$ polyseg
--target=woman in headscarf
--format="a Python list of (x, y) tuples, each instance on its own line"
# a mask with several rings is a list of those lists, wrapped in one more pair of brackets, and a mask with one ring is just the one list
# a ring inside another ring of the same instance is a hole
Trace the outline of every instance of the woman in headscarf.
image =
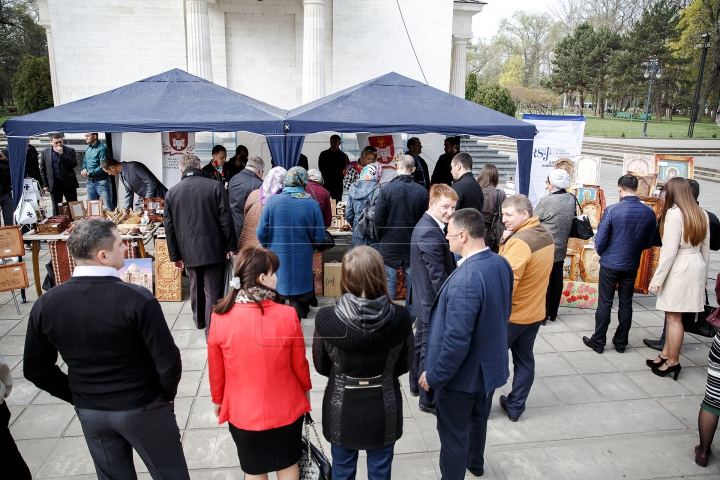
[(312, 265), (314, 247), (325, 240), (325, 230), (319, 205), (306, 190), (308, 179), (307, 171), (301, 167), (293, 167), (286, 174), (282, 193), (268, 198), (262, 211), (257, 229), (257, 237), (262, 246), (275, 252), (280, 260), (280, 266), (277, 272), (278, 281), (276, 291), (297, 310), (298, 318), (302, 318), (303, 307), (314, 297), (314, 287)]
[(348, 197), (348, 202), (346, 207), (345, 218), (352, 226), (353, 230), (351, 242), (351, 247), (362, 245), (372, 245), (377, 243), (377, 239), (368, 235), (362, 236), (358, 233), (357, 222), (359, 215), (366, 203), (374, 204), (379, 193), (379, 181), (382, 175), (382, 166), (378, 163), (373, 163), (364, 167), (361, 172), (357, 182), (350, 187)]
[(331, 199), (329, 191), (323, 187), (324, 181), (321, 171), (317, 169), (310, 169), (308, 172), (308, 180), (307, 191), (319, 204), (323, 217), (325, 227), (330, 227), (332, 223), (333, 211), (332, 213)]
[(245, 221), (238, 242), (238, 251), (248, 247), (260, 247), (260, 242), (258, 241), (256, 231), (263, 207), (270, 197), (281, 192), (284, 187), (284, 182), (287, 171), (282, 167), (274, 167), (267, 174), (260, 188), (250, 193), (244, 207)]

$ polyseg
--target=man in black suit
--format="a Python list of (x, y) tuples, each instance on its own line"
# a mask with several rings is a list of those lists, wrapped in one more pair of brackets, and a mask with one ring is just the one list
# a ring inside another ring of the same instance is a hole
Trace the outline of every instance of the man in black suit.
[(110, 175), (114, 176), (120, 175), (125, 191), (125, 196), (124, 209), (130, 209), (133, 205), (133, 198), (136, 193), (138, 197), (135, 207), (137, 209), (143, 209), (143, 199), (148, 198), (165, 198), (167, 189), (144, 164), (137, 162), (120, 162), (111, 158), (103, 160), (102, 165), (103, 170)]
[(236, 237), (239, 238), (244, 224), (244, 210), (247, 199), (251, 192), (260, 188), (265, 168), (265, 162), (259, 157), (253, 157), (246, 161), (246, 167), (235, 175), (229, 183), (228, 192), (229, 198), (235, 229)]
[(334, 134), (330, 138), (330, 149), (321, 152), (318, 161), (318, 168), (321, 172), (324, 180), (324, 186), (330, 193), (332, 198), (339, 202), (342, 200), (343, 190), (343, 173), (349, 163), (348, 156), (340, 149), (341, 143), (340, 135)]
[(41, 153), (41, 158), (39, 167), (44, 190), (51, 193), (52, 198), (53, 216), (58, 214), (58, 203), (63, 203), (63, 196), (67, 202), (77, 201), (77, 189), (79, 186), (74, 169), (77, 165), (76, 153), (74, 149), (63, 145), (63, 136), (57, 133), (51, 134), (51, 147), (44, 149)]
[[(38, 387), (74, 406), (99, 479), (137, 478), (132, 451), (136, 450), (147, 467), (152, 478), (190, 480), (173, 405), (182, 371), (180, 351), (175, 344), (159, 303), (149, 289), (121, 281), (118, 272), (124, 265), (125, 246), (115, 225), (111, 221), (92, 219), (78, 223), (68, 238), (67, 247), (76, 264), (72, 278), (53, 288), (37, 300), (29, 316), (23, 361), (24, 377)], [(67, 373), (58, 366), (58, 352), (65, 363)]]
[(440, 156), (434, 168), (431, 180), (432, 185), (433, 184), (443, 183), (451, 187), (453, 179), (451, 171), (451, 162), (454, 156), (459, 152), (460, 142), (460, 137), (454, 136), (456, 137), (447, 137), (444, 142), (444, 154)]
[(410, 137), (407, 142), (407, 146), (408, 150), (406, 154), (411, 156), (415, 161), (415, 169), (413, 176), (415, 182), (422, 186), (427, 190), (429, 190), (431, 184), (430, 179), (430, 175), (427, 164), (424, 159), (420, 156), (422, 149), (421, 141), (416, 137)]
[(454, 156), (451, 163), (451, 173), (454, 180), (452, 187), (457, 193), (459, 198), (457, 205), (458, 210), (465, 208), (474, 208), (481, 212), (483, 207), (484, 197), (482, 189), (472, 173), (472, 157), (467, 153), (462, 152)]
[(418, 374), (424, 370), (426, 341), (431, 309), (435, 299), (445, 281), (457, 266), (454, 257), (445, 238), (444, 230), (451, 216), (454, 212), (458, 196), (452, 188), (444, 184), (435, 184), (430, 191), (428, 211), (421, 217), (412, 233), (411, 242), (411, 261), (413, 276), (411, 295), (412, 311), (416, 318), (415, 353), (413, 364), (410, 371), (410, 393), (419, 397), (419, 408), (423, 412), (435, 414), (433, 390), (427, 391), (418, 388)]
[(190, 297), (194, 323), (198, 329), (205, 328), (206, 336), (209, 330), (212, 306), (221, 298), (225, 287), (224, 278), (226, 261), (236, 249), (237, 243), (227, 192), (223, 184), (207, 177), (201, 169), (201, 161), (196, 155), (186, 154), (180, 160), (181, 181), (167, 192), (165, 199), (164, 219), (169, 257), (177, 270), (186, 269), (190, 280)]

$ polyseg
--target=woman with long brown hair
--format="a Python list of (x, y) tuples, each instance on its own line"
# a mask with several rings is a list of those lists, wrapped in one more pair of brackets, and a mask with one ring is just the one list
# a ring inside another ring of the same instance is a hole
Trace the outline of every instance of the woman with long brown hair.
[(212, 321), (207, 340), (210, 388), (218, 423), (229, 422), (230, 433), (236, 444), (241, 467), (247, 479), (268, 480), (267, 472), (275, 471), (279, 480), (297, 480), (299, 476), (298, 462), (301, 456), (302, 417), (310, 411), (309, 394), (311, 387), (309, 365), (306, 359), (303, 333), (295, 309), (275, 302), (279, 258), (272, 251), (259, 247), (242, 249), (235, 261), (231, 292), (213, 307)]
[(684, 335), (682, 320), (683, 312), (702, 312), (704, 305), (704, 289), (707, 283), (707, 275), (709, 263), (709, 223), (707, 213), (700, 208), (693, 196), (691, 188), (687, 180), (679, 176), (669, 180), (665, 186), (665, 201), (661, 216), (659, 231), (662, 239), (662, 245), (658, 266), (649, 287), (650, 293), (658, 293), (656, 309), (666, 311), (666, 341), (663, 350), (655, 360), (647, 360), (648, 365), (657, 376), (672, 374), (676, 381), (681, 369), (679, 357)]
[(485, 226), (485, 244), (490, 247), (493, 252), (497, 253), (500, 238), (495, 238), (492, 227), (493, 219), (497, 212), (499, 215), (499, 222), (502, 223), (502, 217), (501, 206), (507, 197), (504, 191), (497, 188), (499, 181), (499, 173), (497, 167), (492, 164), (485, 164), (482, 168), (477, 180), (483, 192), (484, 201), (483, 205), (482, 214)]
[(398, 377), (408, 372), (413, 359), (414, 341), (410, 314), (406, 308), (394, 304), (389, 297), (383, 260), (376, 250), (367, 246), (357, 246), (344, 255), (341, 270), (341, 290), (343, 294), (334, 307), (324, 307), (317, 312), (312, 350), (314, 363), (317, 373), (329, 377), (323, 400), (323, 432), (331, 447), (333, 461), (332, 476), (334, 480), (355, 479), (359, 450), (367, 450), (368, 480), (391, 479), (391, 467), (395, 442), (401, 437), (403, 424), (402, 399)]

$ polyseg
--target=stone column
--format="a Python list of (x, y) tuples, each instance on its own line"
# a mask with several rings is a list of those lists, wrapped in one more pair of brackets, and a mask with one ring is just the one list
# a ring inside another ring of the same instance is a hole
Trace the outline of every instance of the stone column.
[(466, 48), (470, 37), (458, 36), (453, 36), (452, 63), (450, 93), (461, 98), (465, 98), (465, 93), (467, 62)]
[(192, 74), (210, 81), (213, 81), (212, 72), (209, 21), (207, 0), (186, 0), (185, 4), (186, 10), (186, 31), (187, 59), (188, 73)]
[(325, 96), (325, 56), (324, 52), (325, 22), (324, 16), (325, 0), (303, 0), (304, 14), (303, 61), (303, 75), (302, 79), (303, 91), (302, 103), (307, 103)]

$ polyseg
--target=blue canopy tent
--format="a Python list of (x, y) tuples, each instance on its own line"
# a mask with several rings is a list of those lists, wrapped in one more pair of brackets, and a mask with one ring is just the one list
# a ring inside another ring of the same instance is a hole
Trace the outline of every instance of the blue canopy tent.
[[(533, 141), (536, 131), (535, 126), (530, 124), (392, 72), (349, 88), (289, 111), (285, 126), (286, 144), (297, 142), (307, 134), (330, 131), (341, 133), (386, 133), (390, 132), (415, 134), (434, 133), (449, 135), (471, 135), (480, 136), (503, 135), (517, 140), (519, 178), (518, 179), (519, 193), (528, 194), (529, 188)], [(274, 156), (276, 164), (286, 164)], [(294, 166), (297, 162), (296, 156), (290, 164)]]
[[(268, 136), (268, 143), (273, 156), (277, 158), (283, 157), (287, 151), (284, 145), (284, 122), (286, 111), (256, 100), (180, 70), (174, 69), (164, 73), (94, 96), (20, 117), (6, 120), (3, 127), (8, 137), (14, 201), (15, 206), (20, 202), (25, 167), (26, 147), (29, 136), (55, 132), (73, 133), (96, 132), (133, 132), (148, 133), (168, 131), (198, 132), (203, 131), (224, 132), (245, 131)], [(302, 140), (299, 145), (298, 154), (302, 146)]]

